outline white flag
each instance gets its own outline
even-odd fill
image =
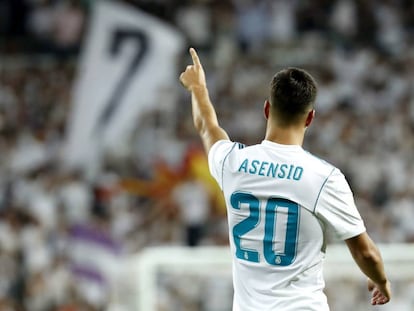
[[[157,93],[162,88],[171,86],[177,79],[177,57],[184,44],[183,37],[170,26],[151,16],[127,5],[108,1],[96,1],[88,34],[86,38],[81,59],[79,72],[73,93],[73,103],[71,115],[67,126],[68,132],[64,155],[64,161],[67,165],[84,168],[99,161],[99,154],[104,150],[114,148],[129,138],[141,114],[157,106]]]

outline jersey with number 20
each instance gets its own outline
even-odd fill
[[[337,168],[315,157],[297,145],[281,145],[265,140],[260,144],[247,147],[235,142],[220,140],[213,145],[208,156],[210,172],[217,181],[223,192],[227,207],[230,245],[233,258],[233,284],[234,288],[233,311],[296,311],[300,310],[317,311],[329,311],[326,297],[323,291],[324,285],[322,266],[325,254],[326,236],[328,232],[343,240],[359,235],[365,231],[365,226],[355,205],[352,192],[344,176]]]

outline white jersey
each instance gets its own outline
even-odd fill
[[[230,243],[233,259],[234,311],[296,311],[300,310],[317,311],[329,310],[326,297],[323,292],[324,285],[322,267],[325,251],[326,232],[333,232],[337,238],[344,240],[365,232],[364,224],[355,205],[352,192],[344,176],[337,168],[315,157],[297,145],[281,145],[265,140],[260,144],[247,147],[241,144],[225,140],[215,142],[208,155],[210,172],[217,181],[223,191],[227,207]]]

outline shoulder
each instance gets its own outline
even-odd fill
[[[319,193],[318,203],[326,203],[324,205],[329,205],[333,208],[340,207],[341,205],[350,206],[354,206],[354,200],[352,191],[347,181],[345,175],[337,168],[331,165],[331,171],[326,177],[324,183],[323,183]]]
[[[238,150],[243,149],[246,147],[244,144],[238,142],[234,142],[229,140],[220,140],[213,144],[208,153],[209,162],[211,160],[224,157],[229,154],[234,150]]]
[[[326,184],[330,185],[331,184],[338,185],[343,183],[347,184],[345,177],[341,170],[337,167],[331,163],[305,150],[304,151],[312,165],[315,169],[324,172],[325,175],[326,173]]]
[[[314,165],[319,166],[317,167],[322,167],[329,171],[338,170],[339,172],[339,169],[335,166],[329,162],[321,158],[306,150],[304,150],[304,153],[308,160],[310,162]]]
[[[326,186],[327,189],[333,191],[337,191],[341,192],[342,191],[347,193],[351,193],[351,190],[349,185],[344,174],[342,173],[340,169],[337,168],[332,166],[332,170],[327,179]]]
[[[318,198],[319,201],[322,197],[335,198],[339,199],[343,195],[347,196],[352,195],[352,192],[344,174],[339,168],[325,160],[318,157],[306,151],[305,150],[305,155],[307,159],[307,168],[310,168],[313,172],[313,176],[319,180],[320,188]]]
[[[208,161],[209,169],[211,174],[219,183],[221,186],[222,175],[224,166],[229,156],[236,150],[240,150],[245,148],[245,145],[240,143],[227,140],[219,140],[213,144],[208,153]]]

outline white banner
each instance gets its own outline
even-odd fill
[[[103,150],[113,149],[125,142],[130,136],[143,112],[153,109],[158,105],[157,101],[160,90],[171,86],[177,81],[178,73],[176,69],[178,54],[184,46],[184,41],[181,35],[170,26],[151,16],[127,5],[108,1],[96,1],[87,37],[84,44],[77,81],[74,88],[72,112],[67,125],[67,140],[64,155],[64,162],[69,165],[82,168],[99,162],[100,154]]]

